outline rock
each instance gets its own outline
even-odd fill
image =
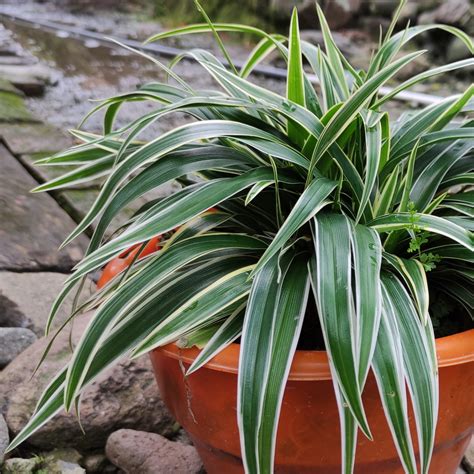
[[[386,0],[382,1],[378,0],[371,0],[369,4],[369,8],[371,13],[378,16],[378,15],[386,17],[391,17],[398,6],[400,0]]]
[[[88,474],[102,473],[104,469],[108,462],[107,458],[104,454],[100,453],[92,454],[86,456],[82,462],[82,464],[86,470]]]
[[[446,62],[453,62],[471,57],[472,55],[468,49],[466,45],[460,38],[454,37],[450,41],[446,50]]]
[[[416,0],[418,7],[418,11],[421,12],[432,10],[439,6],[444,0]]]
[[[466,470],[469,474],[474,474],[474,435],[471,439],[470,443],[466,452],[463,459],[463,465]]]
[[[358,26],[367,34],[371,37],[372,41],[376,42],[379,41],[380,31],[380,27],[385,32],[388,28],[390,23],[390,19],[380,16],[371,15],[367,14],[368,15],[361,15],[358,21]],[[370,58],[370,54],[367,58],[362,58],[366,65]]]
[[[26,95],[33,96],[38,96],[43,94],[46,86],[51,85],[55,83],[54,74],[52,70],[40,64],[32,65],[0,65],[0,76],[9,81],[17,88],[24,92]]]
[[[69,448],[70,449],[58,449],[46,454],[42,455],[41,470],[49,474],[85,474],[86,470],[79,465],[83,457],[77,450]]]
[[[5,421],[3,416],[0,413],[0,466],[2,465],[4,458],[4,454],[7,447],[9,443],[9,437],[8,428]]]
[[[178,442],[173,442],[157,434],[137,431],[127,429],[123,429],[114,433],[107,439],[106,450],[107,457],[117,466],[128,474],[138,473],[143,474],[169,474],[176,473],[197,474],[203,471],[202,463],[195,448]]]
[[[290,18],[292,9],[295,5],[298,8],[299,20],[300,25],[304,28],[313,27],[318,18],[315,9],[315,2],[311,0],[270,0],[269,5],[269,9],[273,16],[277,17],[281,21],[285,21]],[[329,25],[332,28],[339,28],[345,26],[352,21],[359,11],[361,6],[361,0],[331,0],[323,3],[322,7]]]
[[[330,28],[340,28],[349,24],[358,13],[361,6],[361,0],[332,0],[324,4],[324,13],[327,19]],[[314,1],[313,4],[313,12],[314,10]]]
[[[439,5],[436,9],[425,12],[418,17],[418,24],[422,25],[423,24],[440,23],[459,26],[464,26],[468,25],[472,19],[473,13],[470,5],[469,0],[446,0]]]
[[[0,327],[28,327],[29,322],[25,315],[21,312],[16,304],[12,301],[5,297],[0,288]],[[0,275],[0,283],[1,281],[1,273]]]
[[[399,0],[388,0],[382,1],[376,0],[372,0],[369,5],[370,14],[381,17],[391,19],[397,8],[399,4]],[[409,19],[415,19],[418,12],[419,4],[418,0],[408,0],[406,4],[402,10],[399,19],[398,24],[404,26]]]
[[[0,368],[5,367],[36,340],[36,337],[34,333],[28,329],[22,328],[0,328]]]
[[[46,462],[52,462],[58,460],[64,461],[78,464],[82,462],[83,456],[80,452],[73,448],[65,448],[61,449],[55,449],[50,452],[42,454],[42,456]]]
[[[4,122],[11,123],[38,122],[38,120],[33,117],[31,113],[27,110],[22,97],[13,92],[4,92],[0,91],[0,123]]]
[[[87,474],[84,468],[77,464],[68,462],[66,461],[58,460],[53,463],[46,463],[43,465],[41,467],[43,471],[49,474]]]
[[[48,315],[54,300],[61,290],[67,275],[59,273],[47,272],[18,273],[13,272],[0,272],[0,326],[19,327],[25,327],[32,330],[38,336],[43,336]],[[62,323],[70,313],[72,306],[72,301],[75,293],[73,291],[57,314],[57,323]],[[94,289],[86,283],[83,295],[85,299]]]
[[[38,184],[33,179],[10,153],[6,150],[4,146],[0,145],[0,164],[2,171],[0,175],[0,269],[9,270],[42,270],[68,271],[80,260],[87,245],[87,238],[81,236],[61,251],[57,251],[63,239],[74,229],[75,224],[71,219],[47,193],[31,194],[30,190]]]
[[[52,154],[67,148],[72,145],[72,139],[54,127],[43,123],[35,124],[5,124],[0,127],[0,134],[4,141],[8,144],[8,148],[16,155],[31,155],[39,153],[45,153]]]
[[[102,447],[110,433],[122,428],[131,428],[155,432],[170,436],[176,432],[173,421],[160,397],[149,359],[145,356],[136,360],[123,360],[102,374],[85,390],[81,399],[81,423],[85,432],[83,436],[77,419],[73,413],[60,412],[28,440],[29,444],[44,449],[73,446],[81,452]],[[37,363],[39,354],[43,353],[47,343],[46,339],[40,339],[14,360],[0,375],[0,408],[12,433],[16,435],[26,423],[34,410],[37,401],[46,385],[67,362],[70,356],[69,341],[69,330],[64,330],[53,345],[51,352],[34,377],[30,377]],[[75,319],[72,336],[75,345],[83,332],[90,318],[90,313]]]
[[[32,474],[36,472],[41,460],[38,458],[27,459],[19,458],[11,458],[6,460],[2,468],[2,474]]]
[[[466,472],[462,467],[461,465],[460,467],[458,467],[455,474],[466,474]]]

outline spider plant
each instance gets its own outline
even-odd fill
[[[242,25],[207,22],[157,34],[149,42],[177,35],[211,32],[227,58],[225,63],[205,50],[193,49],[176,58],[168,67],[151,58],[172,78],[166,83],[152,83],[104,101],[91,112],[105,111],[102,134],[72,131],[81,144],[38,162],[39,166],[71,165],[71,172],[38,187],[35,191],[47,191],[105,177],[99,196],[64,245],[95,224],[87,253],[71,274],[52,308],[46,332],[50,333],[57,311],[68,292],[81,287],[87,276],[133,245],[143,245],[156,235],[164,235],[163,250],[135,262],[73,312],[98,308],[67,365],[49,384],[29,422],[11,445],[12,450],[59,411],[77,406],[82,390],[123,355],[138,357],[155,348],[176,341],[185,347],[198,343],[203,350],[187,372],[195,372],[230,343],[239,339],[238,420],[244,465],[247,473],[272,473],[278,421],[285,385],[306,317],[320,321],[340,413],[343,472],[352,472],[358,432],[372,438],[361,397],[370,369],[375,375],[384,409],[404,469],[411,474],[417,471],[407,412],[407,385],[414,410],[418,440],[420,473],[428,473],[437,420],[438,386],[434,336],[430,315],[429,290],[438,291],[472,317],[473,208],[474,120],[465,117],[472,108],[473,86],[463,94],[450,97],[392,121],[384,106],[402,91],[434,75],[474,66],[472,58],[424,71],[383,94],[381,88],[424,51],[401,55],[402,48],[420,34],[437,27],[459,37],[473,53],[473,40],[453,27],[440,25],[414,26],[393,34],[400,8],[365,71],[354,69],[335,44],[320,7],[316,7],[324,40],[324,50],[300,39],[297,12],[293,12],[288,38]],[[248,79],[255,67],[273,50],[287,62],[286,97],[258,86]],[[183,187],[166,198],[149,202],[109,238],[105,237],[121,210],[160,185],[177,179]],[[255,34],[260,40],[240,69],[233,63],[218,34],[223,31]],[[172,70],[180,60],[195,60],[217,83],[215,90],[195,90]],[[143,130],[177,112],[188,114],[194,120],[146,142],[138,141]],[[122,105],[130,101],[150,101],[157,107],[123,128],[113,125]],[[306,67],[319,79],[319,92],[311,85]]]

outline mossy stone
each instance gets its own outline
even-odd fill
[[[32,114],[28,111],[22,98],[13,92],[0,91],[0,122],[37,122],[38,120],[34,118]]]

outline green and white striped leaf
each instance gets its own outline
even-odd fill
[[[269,336],[272,345],[271,354],[266,372],[266,377],[261,386],[263,400],[259,416],[260,424],[258,435],[258,453],[259,467],[258,471],[262,474],[272,474],[274,470],[274,463],[278,422],[281,409],[284,391],[301,331],[307,304],[310,285],[306,259],[297,257],[291,263],[280,284],[278,305],[274,316],[275,320]]]
[[[409,389],[414,410],[418,436],[420,455],[420,471],[424,474],[428,473],[429,466],[433,448],[438,409],[438,380],[436,362],[433,352],[434,343],[432,330],[425,330],[419,318],[408,294],[399,280],[395,278],[393,274],[382,274],[382,284],[384,288],[384,302],[390,302],[399,327],[401,344],[403,355],[405,374]]]
[[[413,297],[419,315],[424,324],[427,324],[429,316],[428,312],[429,304],[429,297],[428,284],[425,271],[422,264],[417,259],[405,259],[389,254],[384,254],[384,259],[388,261],[397,271],[406,283]]]
[[[401,58],[385,68],[369,80],[354,93],[335,114],[326,126],[313,153],[309,170],[310,174],[319,160],[328,149],[345,130],[360,111],[383,84],[392,77],[407,64],[422,53],[416,52]]]
[[[368,123],[372,114],[370,114],[365,121],[366,162],[364,181],[364,189],[357,213],[356,222],[358,222],[362,216],[374,187],[376,181],[377,175],[381,160],[382,148],[382,127],[380,121],[377,121],[371,128]]]
[[[423,214],[397,213],[392,214],[379,217],[370,222],[368,225],[380,232],[389,232],[394,230],[407,229],[411,229],[415,225],[419,228],[425,230],[444,236],[459,243],[474,252],[474,234],[470,231],[451,221],[437,216]]]
[[[132,356],[137,358],[155,348],[177,340],[189,331],[206,322],[217,314],[227,309],[247,296],[250,290],[251,283],[248,278],[250,271],[252,267],[244,267],[226,275],[191,298],[184,304],[170,315],[145,338],[141,344],[133,351]]]
[[[288,67],[286,91],[287,98],[291,101],[304,107],[305,103],[304,74],[299,34],[298,17],[297,9],[294,7],[292,14],[290,25]],[[305,137],[301,130],[290,121],[287,128],[288,137],[295,143],[301,145],[304,141]]]
[[[98,268],[121,251],[137,243],[143,242],[171,230],[241,191],[257,182],[273,180],[273,172],[271,168],[260,168],[235,177],[213,180],[198,186],[193,192],[187,193],[180,199],[166,206],[162,206],[157,212],[151,209],[144,214],[141,221],[128,229],[118,237],[102,246],[84,259],[78,267],[75,278]]]
[[[321,177],[314,180],[297,201],[292,210],[269,246],[259,261],[252,274],[258,273],[266,264],[286,243],[297,231],[301,227],[319,212],[329,202],[325,200],[336,187],[336,182]]]
[[[246,250],[257,250],[262,248],[262,243],[257,240],[248,237],[231,234],[198,236],[182,241],[162,252],[140,271],[125,282],[121,288],[120,294],[104,303],[93,317],[77,346],[69,366],[69,377],[80,381],[85,375],[85,371],[92,362],[101,344],[110,331],[123,316],[130,317],[139,306],[141,301],[146,301],[150,298],[156,298],[167,277],[172,279],[175,272],[188,264],[207,255],[219,256],[219,251]],[[188,297],[184,293],[183,298]]]
[[[355,332],[357,336],[356,347],[356,359],[358,366],[358,378],[361,389],[363,388],[368,374],[375,345],[380,321],[381,305],[380,273],[382,258],[382,246],[379,236],[373,229],[360,225],[353,225],[351,233],[351,243],[353,258],[354,282],[355,294],[353,298],[355,306]]]
[[[241,304],[233,314],[228,317],[204,347],[187,370],[186,375],[189,375],[196,371],[209,362],[212,358],[237,339],[242,333],[245,306]]]
[[[280,270],[277,256],[273,256],[254,277],[247,304],[242,333],[239,363],[237,402],[237,417],[241,442],[242,458],[246,472],[259,472],[258,440],[264,399],[264,393],[262,389],[262,382],[266,380],[272,355],[273,343],[272,338],[276,312],[280,295],[280,288],[278,284],[278,277]]]
[[[326,347],[329,355],[331,371],[334,378],[337,382],[350,409],[361,429],[367,437],[371,437],[361,397],[362,388],[359,381],[357,360],[354,356],[357,345],[357,336],[354,325],[354,306],[352,293],[351,268],[352,264],[351,251],[351,223],[347,218],[341,215],[329,214],[321,214],[314,219],[314,237],[315,257],[310,262],[311,279]]]
[[[126,178],[143,166],[152,162],[184,145],[200,140],[222,137],[247,137],[246,143],[254,143],[257,149],[266,150],[269,144],[271,148],[267,150],[272,155],[279,151],[280,155],[278,158],[295,160],[300,164],[305,164],[305,159],[291,148],[282,143],[276,142],[275,137],[254,127],[229,121],[210,120],[203,122],[193,123],[176,128],[141,147],[120,162],[103,187],[98,197],[82,221],[65,241],[63,246],[72,240],[91,224],[98,214],[110,200],[113,193]]]
[[[408,408],[405,384],[405,375],[402,346],[395,312],[391,301],[384,290],[382,317],[373,359],[373,368],[383,406],[398,453],[406,472],[410,474],[416,474],[417,470],[408,420]]]

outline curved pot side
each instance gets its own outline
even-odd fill
[[[209,474],[243,474],[236,417],[238,345],[233,344],[200,370],[185,379],[182,372],[198,354],[198,349],[179,350],[174,344],[154,350],[151,356],[161,394],[168,407],[193,440]],[[340,434],[338,413],[325,352],[297,351],[284,396],[278,431],[275,472],[285,474],[340,474]],[[440,371],[440,404],[438,425],[430,474],[455,474],[474,429],[474,398],[471,391],[474,386],[474,329],[463,333],[436,340]],[[404,474],[383,412],[374,378],[371,373],[364,392],[364,403],[374,438],[372,443],[359,432],[355,472],[361,474]],[[412,414],[410,414],[412,436],[416,439]]]

